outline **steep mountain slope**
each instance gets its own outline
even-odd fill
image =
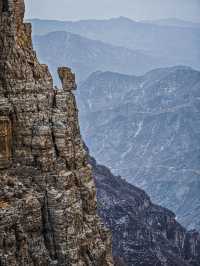
[[[152,56],[161,57],[163,58],[165,63],[163,66],[182,65],[188,65],[200,69],[200,52],[199,48],[200,38],[200,29],[192,27],[176,27],[156,25],[149,23],[136,22],[126,18],[121,17],[107,20],[92,20],[72,22],[45,21],[41,20],[32,20],[34,35],[42,34],[54,31],[65,31],[81,35],[90,39],[99,40],[110,44],[124,47],[135,50],[139,50]],[[138,62],[135,62],[136,65]]]
[[[91,75],[85,83],[79,89],[78,101],[81,112],[80,117],[82,133],[92,153],[98,161],[110,167],[114,173],[122,175],[132,183],[141,187],[148,192],[154,201],[174,211],[179,221],[189,228],[199,228],[200,212],[200,169],[199,165],[200,159],[200,123],[199,119],[200,105],[200,72],[186,67],[176,67],[167,69],[160,69],[152,71],[141,77],[130,76],[106,72],[107,73],[97,72]]]
[[[23,24],[24,8],[24,2],[20,0],[0,1],[0,172],[0,265],[5,266],[57,266],[64,266],[68,265],[79,266],[113,266],[109,231],[104,227],[97,214],[96,191],[92,176],[92,169],[80,135],[76,102],[72,91],[76,88],[75,77],[69,68],[59,67],[58,72],[63,88],[55,92],[53,88],[52,78],[46,65],[40,65],[32,48],[31,33],[31,24]],[[117,241],[120,237],[125,241],[123,249],[115,240],[116,249],[116,265],[122,265],[120,256],[131,265],[173,265],[189,265],[196,266],[199,262],[199,234],[195,232],[189,233],[175,222],[173,213],[152,204],[146,194],[138,189],[113,176],[106,168],[96,165],[95,161],[90,159],[93,166],[99,188],[100,212],[109,226],[114,225],[114,233]],[[129,211],[127,219],[130,219],[130,223],[124,223],[123,215]],[[119,215],[122,215],[121,228],[115,226],[118,222]],[[116,212],[124,203],[125,205],[121,212]],[[130,233],[122,227],[130,228]],[[127,202],[125,196],[130,195]],[[116,204],[108,199],[112,198]],[[136,240],[132,245],[131,240]]]
[[[164,65],[166,65],[164,59],[146,55],[138,51],[135,51],[128,49],[111,45],[98,41],[91,40],[77,35],[65,32],[53,32],[43,36],[34,36],[33,43],[36,50],[41,61],[49,65],[50,69],[53,74],[55,81],[57,76],[57,67],[66,64],[73,69],[76,73],[78,81],[83,81],[93,72],[98,70],[107,71],[114,71],[126,74],[144,74],[147,70]]]
[[[96,180],[99,212],[104,221],[111,230],[113,237],[113,254],[128,266],[153,266],[157,265],[164,266],[172,266],[200,265],[200,235],[195,231],[188,232],[176,221],[175,216],[172,212],[157,205],[153,204],[147,194],[143,191],[129,184],[118,176],[113,176],[111,172],[106,167],[98,165],[94,159],[90,159],[94,170],[94,175]]]
[[[0,2],[0,266],[7,266],[87,266],[85,265],[109,266],[113,265],[111,250],[111,237],[109,231],[105,229],[97,214],[96,191],[92,174],[91,167],[88,163],[80,134],[76,103],[75,98],[72,91],[76,88],[75,77],[69,68],[61,67],[58,71],[63,88],[54,92],[52,79],[47,66],[39,64],[35,53],[32,48],[31,33],[31,25],[22,23],[25,9],[23,0],[5,0]]]

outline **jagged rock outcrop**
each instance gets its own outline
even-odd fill
[[[101,266],[113,265],[111,251],[110,233],[102,224],[96,212],[97,207],[95,186],[93,181],[91,167],[88,163],[79,130],[76,102],[72,90],[76,88],[75,77],[68,68],[59,68],[58,72],[62,82],[63,89],[57,91],[53,89],[52,78],[46,65],[40,65],[32,48],[31,33],[31,24],[23,24],[24,10],[24,0],[0,0],[0,7],[0,262],[0,266],[67,265],[97,265]]]
[[[98,165],[94,159],[90,158],[96,180],[98,204],[99,213],[108,227],[111,229],[113,237],[113,254],[116,259],[116,265],[120,265],[135,266],[153,266],[157,265],[162,266],[187,266],[191,265],[196,266],[200,265],[200,235],[196,230],[188,231],[177,222],[174,213],[160,206],[153,204],[147,194],[142,190],[128,183],[119,176],[114,176],[109,169],[104,166]]]

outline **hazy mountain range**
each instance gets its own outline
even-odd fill
[[[34,45],[42,62],[47,63],[54,75],[55,82],[57,82],[56,68],[60,65],[68,65],[76,72],[78,80],[81,84],[78,90],[78,95],[82,133],[93,154],[100,162],[110,167],[116,174],[120,174],[125,177],[131,182],[145,189],[151,196],[154,201],[175,211],[179,220],[188,228],[199,227],[200,200],[199,196],[200,186],[199,176],[200,172],[199,166],[200,156],[199,146],[200,140],[199,107],[200,89],[200,73],[189,67],[177,67],[157,69],[144,74],[148,70],[160,67],[182,64],[200,68],[200,30],[198,24],[179,20],[170,19],[158,21],[137,22],[122,17],[108,20],[94,20],[71,22],[33,20]],[[101,70],[92,74],[95,70]]]
[[[200,28],[200,23],[198,22],[192,22],[179,19],[175,18],[167,18],[169,19],[152,20],[141,21],[141,22],[146,23],[150,23],[155,25],[166,26],[180,27],[195,28]]]
[[[151,196],[154,201],[175,211],[179,220],[186,226],[190,228],[199,227],[200,213],[200,168],[199,164],[200,158],[200,151],[199,147],[200,139],[200,72],[187,67],[175,67],[171,68],[154,70],[141,77],[131,76],[108,72],[97,72],[91,75],[79,88],[78,95],[82,133],[92,153],[99,162],[111,168],[114,173],[126,177],[128,181],[146,190]]]
[[[159,67],[160,62],[163,67],[177,65],[187,65],[195,68],[200,69],[200,51],[199,47],[200,39],[200,28],[194,23],[170,20],[149,22],[138,22],[122,17],[105,20],[89,20],[73,22],[67,21],[62,22],[60,21],[36,20],[31,20],[34,35],[43,35],[55,31],[64,31],[80,35],[83,37],[93,40],[97,40],[115,46],[119,46],[133,50],[134,52],[139,51],[143,54],[153,57],[152,64],[147,70],[144,66],[144,71]],[[138,74],[138,71],[134,72],[134,70],[137,70],[137,65],[139,65],[139,71],[141,68],[140,58],[134,60],[135,67],[128,72],[134,74]],[[67,51],[67,45],[64,50],[64,44],[59,52],[59,53],[63,53],[64,58]],[[45,61],[47,57],[43,56],[43,52],[40,52],[41,59]],[[98,58],[93,57],[93,59],[98,65]],[[59,39],[54,39],[55,43],[59,41]],[[158,61],[158,65],[156,67],[154,63]],[[37,42],[38,48],[41,42]],[[148,66],[149,57],[146,61]],[[47,41],[49,40],[50,36],[48,36]],[[106,69],[112,71],[114,69]]]
[[[55,82],[58,83],[57,71],[57,67],[63,65],[67,65],[72,68],[76,75],[78,81],[82,81],[88,77],[93,72],[99,70],[120,72],[126,74],[142,74],[150,69],[163,65],[164,61],[161,57],[159,58],[151,56],[141,52],[121,47],[114,46],[100,41],[91,40],[76,34],[62,31],[55,32],[49,33],[47,35],[37,36],[33,37],[34,46],[42,62],[47,63],[54,77]]]

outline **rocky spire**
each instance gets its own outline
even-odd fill
[[[62,83],[63,90],[69,91],[71,90],[75,90],[77,87],[75,81],[75,75],[72,73],[70,68],[64,67],[60,67],[59,69],[58,67],[58,72],[60,79]]]
[[[92,176],[91,167],[88,163],[79,130],[78,115],[75,98],[72,92],[75,87],[75,77],[68,68],[59,68],[59,73],[63,86],[63,90],[54,91],[53,82],[47,66],[39,64],[35,53],[32,48],[31,31],[31,24],[23,24],[24,8],[24,2],[20,0],[0,0],[0,264],[5,266],[16,265],[24,266],[31,265],[57,265],[61,266],[68,265],[98,265],[105,266],[113,265],[111,251],[111,239],[110,234],[101,223],[96,211],[96,190]]]

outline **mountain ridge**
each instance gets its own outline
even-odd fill
[[[200,40],[200,28],[180,27],[164,26],[147,23],[137,22],[124,18],[113,18],[115,19],[101,20],[92,20],[73,22],[61,22],[37,20],[33,20],[33,35],[43,35],[50,32],[60,31],[64,31],[79,35],[94,41],[103,41],[104,43],[129,49],[134,51],[138,51],[155,59],[160,60],[160,65],[151,64],[149,69],[145,69],[145,72],[158,67],[166,67],[176,65],[187,65],[200,70],[200,55],[198,47]],[[136,69],[138,64],[142,61],[136,59],[131,63],[134,63]],[[141,63],[145,65],[145,61]],[[66,52],[63,49],[63,54]],[[104,70],[103,68],[98,70]],[[121,70],[116,72],[122,72]]]
[[[131,50],[123,47],[110,45],[102,41],[91,40],[77,34],[73,34],[65,31],[59,31],[55,32],[51,32],[46,35],[40,36],[34,36],[33,39],[34,48],[36,49],[41,61],[48,64],[56,82],[58,83],[56,68],[61,64],[67,64],[76,72],[78,81],[82,81],[87,78],[90,74],[96,70],[112,70],[114,71],[132,74],[136,73],[141,74],[145,73],[148,69],[152,69],[154,67],[163,65],[163,59],[151,56],[140,51]],[[135,62],[138,62],[136,66]]]
[[[188,20],[184,20],[175,18],[164,18],[166,19],[150,20],[142,20],[141,22],[152,24],[161,25],[159,26],[165,25],[163,26],[182,27],[199,28],[200,26],[200,22],[193,22]]]
[[[146,190],[154,201],[173,210],[184,225],[190,228],[199,228],[199,214],[200,200],[198,190],[200,186],[199,181],[199,139],[200,125],[198,119],[200,109],[199,102],[200,72],[187,67],[174,67],[176,68],[160,69],[148,73],[142,77],[134,77],[113,73],[97,73],[80,86],[78,98],[79,107],[81,111],[80,116],[82,134],[93,155],[101,163],[108,166],[115,174],[123,175],[130,182]],[[93,139],[92,144],[89,139]]]
[[[186,231],[176,220],[175,214],[169,210],[152,203],[148,195],[142,190],[128,183],[119,176],[114,176],[108,168],[97,163],[94,158],[90,157],[90,161],[93,168],[93,172],[96,182],[99,213],[107,227],[112,231],[113,237],[113,253],[116,258],[120,258],[121,262],[128,266],[139,265],[144,266],[167,265],[180,266],[192,264],[197,266],[200,260],[198,253],[200,246],[200,239],[199,234],[196,230],[190,231]],[[196,255],[192,257],[192,253],[189,247],[192,242],[195,243],[196,240]]]

